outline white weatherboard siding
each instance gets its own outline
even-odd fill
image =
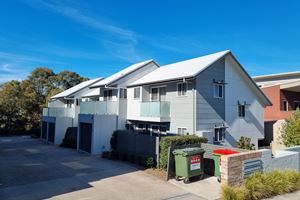
[[[118,117],[115,115],[94,115],[92,139],[92,154],[99,154],[103,152],[103,151],[107,151],[111,150],[110,141],[112,135],[114,130],[116,130],[117,120]]]
[[[65,108],[66,106],[66,104],[60,100],[58,99],[54,100],[53,100],[49,102],[48,103],[48,107],[54,107]]]
[[[182,80],[177,82],[173,82],[144,86],[140,87],[141,89],[140,99],[134,99],[134,88],[128,88],[128,107],[127,116],[128,120],[139,120],[149,122],[152,120],[150,118],[146,119],[140,117],[140,104],[143,100],[143,102],[150,102],[150,88],[157,87],[166,87],[166,101],[170,103],[170,133],[177,133],[177,128],[187,128],[187,132],[191,134],[195,133],[194,132],[193,125],[193,86],[194,82],[188,82],[188,88],[186,96],[177,96],[177,83],[182,83]]]
[[[225,117],[228,127],[226,136],[226,140],[230,145],[235,146],[236,141],[238,141],[242,135],[243,136],[251,138],[253,143],[257,146],[257,140],[264,138],[264,123],[263,116],[264,108],[260,102],[259,102],[254,90],[251,86],[251,82],[245,76],[245,75],[239,67],[237,63],[233,60],[231,56],[226,56],[225,63],[225,78],[226,82],[225,91]],[[246,108],[246,113],[245,118],[238,118],[238,101],[243,104],[245,100],[247,104],[249,104]]]
[[[171,102],[170,103],[170,132],[173,133],[177,133],[177,129],[180,128],[185,128],[187,129],[187,133],[192,134],[194,134],[193,118],[194,98],[194,92],[193,88],[194,86],[194,82],[188,82],[188,86],[187,95],[185,96],[178,96],[177,93],[177,83],[172,83],[168,84],[167,89],[168,94],[167,92],[166,100]]]

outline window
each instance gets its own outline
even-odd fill
[[[297,110],[299,108],[300,110],[300,101],[294,101],[294,110]]]
[[[225,129],[223,128],[215,128],[214,137],[214,141],[216,142],[220,142],[224,141],[225,135],[224,136]]]
[[[186,82],[184,83],[178,83],[177,86],[177,92],[178,96],[186,96],[187,92],[187,83]]]
[[[289,110],[288,107],[288,101],[283,101],[283,109],[284,111],[288,111]]]
[[[104,101],[112,100],[112,90],[105,90],[104,93]]]
[[[127,97],[127,89],[120,88],[120,98],[126,99]]]
[[[79,106],[81,101],[81,99],[76,99],[76,106]]]
[[[73,100],[68,100],[66,101],[67,107],[67,108],[71,108],[73,104]]]
[[[185,128],[179,127],[181,128],[176,129],[178,130],[177,133],[179,135],[186,135],[187,133],[187,129]]]
[[[223,91],[224,88],[224,85],[220,84],[214,84],[213,90],[214,94],[214,98],[223,98],[224,89]]]
[[[134,99],[140,99],[140,87],[136,87],[135,89],[134,87]]]
[[[158,88],[151,88],[151,101],[159,101],[158,90]]]
[[[241,117],[245,117],[245,105],[238,105],[238,116]]]

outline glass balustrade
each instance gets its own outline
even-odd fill
[[[81,102],[80,105],[80,114],[96,114],[100,115],[105,114],[117,114],[117,101],[91,101],[89,102]]]
[[[170,102],[165,102],[166,101],[162,102],[141,102],[140,105],[140,116],[145,117],[170,117]]]
[[[52,107],[48,108],[43,108],[43,116],[58,117],[73,117],[75,116],[75,112],[74,108],[65,108],[55,107]]]

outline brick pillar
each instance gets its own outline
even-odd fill
[[[262,154],[261,152],[257,151],[251,151],[247,152],[244,152],[236,154],[221,157],[221,178],[222,184],[226,184],[234,186],[242,184],[244,180],[243,171],[243,161],[246,160],[250,159],[261,158]]]

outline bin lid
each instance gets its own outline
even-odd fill
[[[218,155],[229,155],[239,153],[239,152],[231,150],[232,149],[215,149],[217,150],[213,150],[213,154]]]
[[[178,149],[174,150],[173,153],[175,155],[189,156],[190,155],[196,155],[204,153],[205,151],[204,149],[196,147],[192,147],[194,148],[190,148]]]

